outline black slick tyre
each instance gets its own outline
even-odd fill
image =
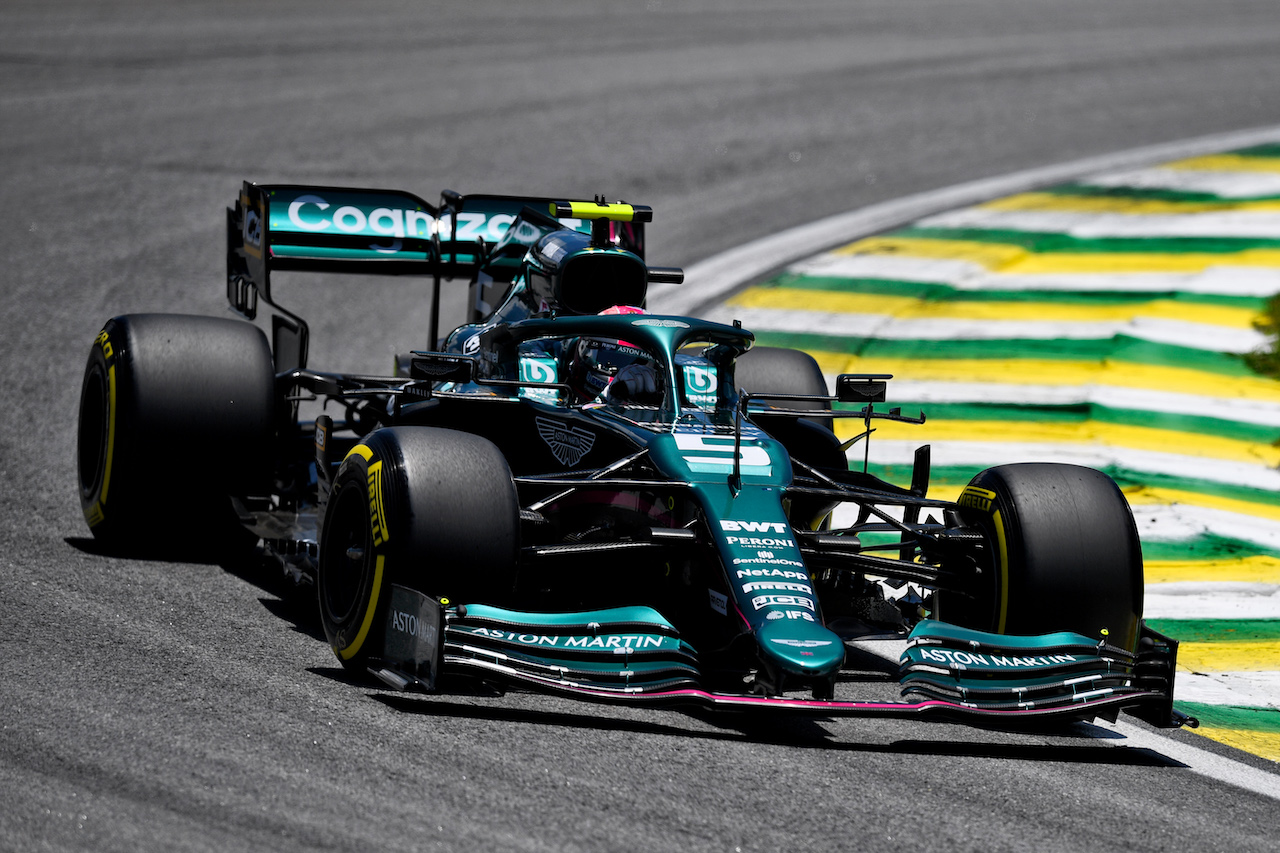
[[[228,495],[262,494],[270,485],[273,434],[274,366],[264,333],[249,323],[222,318],[184,315],[141,314],[120,316],[108,321],[92,345],[82,384],[77,441],[78,485],[83,513],[96,539],[113,548],[141,551],[174,547],[220,548],[229,529],[237,533]]]
[[[355,447],[341,464],[328,501],[321,536],[317,584],[321,620],[328,640],[343,666],[359,672],[381,654],[386,613],[393,583],[453,603],[503,603],[514,587],[519,544],[519,506],[510,470],[498,447],[483,438],[452,430],[409,426],[376,430]]]
[[[738,389],[755,395],[772,393],[814,396],[825,396],[829,394],[823,373],[813,357],[800,350],[771,347],[755,347],[736,359],[735,384]],[[792,458],[820,468],[847,469],[847,460],[834,435],[832,417],[801,418],[760,416],[756,419],[758,424],[786,447]],[[830,411],[830,403],[810,401],[778,401],[775,405],[780,408]]]
[[[769,393],[824,396],[829,394],[823,374],[815,359],[807,353],[795,349],[772,347],[755,347],[736,359],[735,378],[736,388],[755,394]],[[778,404],[794,409],[830,410],[830,404],[798,401]],[[814,421],[830,428],[831,418],[815,418]]]
[[[991,558],[974,596],[968,597],[949,592],[939,593],[938,618],[975,629],[1014,635],[1040,634],[1068,630],[1130,650],[1135,650],[1143,606],[1143,575],[1141,547],[1131,511],[1117,485],[1106,475],[1091,468],[1055,463],[1030,463],[1000,466],[981,472],[968,484],[959,501],[962,520],[984,532]]]

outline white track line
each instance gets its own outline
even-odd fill
[[[1175,694],[1176,700],[1197,703],[1265,708],[1280,711],[1280,672],[1262,671],[1258,672],[1177,672]]]
[[[1173,542],[1187,540],[1209,533],[1258,545],[1265,548],[1280,548],[1280,522],[1252,515],[1190,504],[1169,504],[1133,503],[1132,508],[1141,539],[1145,541]]]
[[[1090,176],[1080,181],[1081,185],[1104,187],[1126,187],[1209,193],[1224,199],[1244,199],[1262,196],[1280,195],[1280,174],[1256,172],[1229,172],[1174,169],[1155,167]]]
[[[1091,734],[1106,745],[1148,750],[1185,765],[1190,771],[1239,788],[1280,800],[1280,774],[1271,773],[1209,751],[1190,743],[1163,735],[1122,719],[1114,724],[1100,719],[1091,724],[1085,723],[1078,724],[1079,728]],[[855,641],[850,645],[896,664],[907,643],[901,641],[873,641]]]
[[[1122,719],[1114,724],[1101,720],[1095,721],[1094,726],[1123,736],[1124,741],[1103,738],[1105,743],[1149,750],[1185,764],[1193,772],[1249,791],[1280,800],[1280,774],[1271,773],[1214,753],[1187,742],[1162,735]]]
[[[1143,612],[1146,617],[1156,619],[1265,620],[1280,619],[1280,586],[1272,584],[1240,582],[1173,582],[1146,585]]]

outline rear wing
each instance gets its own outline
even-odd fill
[[[509,278],[529,242],[508,231],[526,209],[533,208],[521,221],[537,219],[590,234],[592,221],[573,216],[574,210],[556,209],[557,199],[525,196],[466,195],[444,190],[438,207],[406,191],[303,185],[259,185],[246,181],[235,205],[227,210],[227,298],[233,309],[252,321],[256,316],[259,297],[282,313],[273,320],[275,340],[290,339],[285,348],[299,352],[283,362],[277,349],[277,370],[305,366],[308,330],[304,321],[272,300],[271,281],[272,271],[344,272],[353,274],[418,275],[434,278],[430,340],[437,339],[439,280],[463,278],[474,281],[490,260],[498,278]],[[644,257],[644,226],[642,221],[608,221],[608,239],[629,251]],[[495,255],[494,250],[501,242],[503,249]]]
[[[252,317],[258,295],[270,304],[272,271],[301,271],[472,278],[526,206],[549,216],[556,200],[551,198],[443,193],[439,207],[405,191],[294,185],[259,185],[246,182],[235,206],[228,209],[227,253],[228,299],[238,312]],[[610,222],[612,240],[643,258],[644,244],[643,222]],[[571,216],[557,216],[560,225],[589,233],[591,222]]]
[[[440,278],[465,278],[475,283],[485,265],[492,265],[492,278],[510,280],[530,244],[548,228],[565,227],[590,234],[592,222],[556,205],[558,200],[531,196],[462,195],[448,190],[440,193],[440,205],[433,205],[408,191],[298,185],[245,183],[235,207],[227,208],[227,302],[246,319],[256,319],[259,298],[278,311],[272,321],[276,371],[306,367],[307,322],[271,298],[271,273],[289,270],[317,273],[359,273],[381,275],[421,275],[432,278],[430,342],[438,338]],[[644,222],[611,222],[606,223],[608,240],[644,258]],[[531,226],[538,219],[544,229]]]

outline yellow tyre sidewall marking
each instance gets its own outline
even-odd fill
[[[373,461],[374,450],[366,444],[356,444],[344,458],[344,462],[354,456],[360,457],[364,462],[364,479],[367,484],[369,507],[370,538],[376,554],[373,578],[368,597],[364,604],[364,612],[357,634],[350,644],[336,651],[343,660],[349,660],[359,653],[370,631],[377,609],[385,568],[386,554],[377,552],[382,550],[389,538],[383,501],[382,484],[383,460]]]
[[[107,432],[105,460],[101,483],[95,503],[83,511],[90,528],[95,527],[105,520],[105,506],[112,473],[117,403],[117,388],[115,366],[112,362],[113,348],[104,329],[94,342],[101,348],[107,370],[108,393],[107,398]]]
[[[994,526],[997,542],[997,567],[999,571],[997,619],[996,633],[1005,633],[1008,611],[1009,587],[1009,561],[1006,532],[1002,515],[996,504],[998,497],[997,492],[972,485],[966,485],[956,501],[960,507],[967,508],[989,515]]]
[[[106,459],[104,468],[103,481],[99,496],[99,507],[105,505],[108,493],[113,465],[117,391],[115,366],[111,365],[108,370],[108,421]]]
[[[344,462],[353,455],[357,455],[363,458],[367,464],[372,458],[373,452],[371,448],[363,444],[357,444],[350,450],[344,458]]]
[[[384,569],[385,556],[380,554],[376,556],[374,577],[369,597],[366,603],[365,613],[359,630],[352,643],[338,652],[342,659],[348,660],[355,656],[361,649],[371,627],[377,606]]]
[[[999,582],[999,612],[997,626],[997,633],[1003,634],[1006,630],[1009,594],[1009,560],[1006,536],[1003,519],[997,508],[992,514],[998,542],[998,558],[1000,575]]]

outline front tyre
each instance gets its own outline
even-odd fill
[[[1140,542],[1130,508],[1115,482],[1095,469],[1063,464],[1033,463],[1000,466],[981,472],[966,487],[959,501],[962,520],[984,532],[992,558],[973,597],[947,592],[939,593],[938,618],[975,629],[1018,636],[1070,630],[1130,650],[1135,650],[1143,606],[1143,572]]]
[[[352,450],[340,466],[327,506],[321,537],[317,583],[321,621],[330,644],[344,666],[360,672],[382,653],[383,629],[392,584],[406,586],[433,597],[460,603],[495,603],[504,601],[514,588],[519,542],[519,507],[512,476],[504,456],[490,441],[466,433],[427,427],[395,427],[374,431]]]

